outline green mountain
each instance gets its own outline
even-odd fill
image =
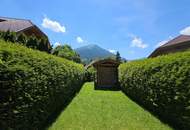
[[[110,57],[114,57],[115,55],[107,50],[102,48],[97,45],[93,44],[89,44],[91,45],[84,46],[76,49],[74,50],[79,54],[81,58],[84,63],[88,63],[92,60],[97,59]]]

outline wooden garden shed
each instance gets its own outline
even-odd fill
[[[100,60],[93,63],[94,68],[95,67],[96,71],[97,75],[96,73],[95,85],[95,89],[119,89],[118,72],[118,67],[120,63],[115,60],[109,59],[103,59],[105,60]]]

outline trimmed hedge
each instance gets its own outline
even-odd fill
[[[0,129],[6,130],[7,129],[25,129],[30,130],[39,129],[47,120],[52,114],[67,104],[74,96],[80,89],[83,83],[84,79],[84,68],[82,65],[69,61],[65,59],[54,56],[35,50],[33,50],[17,44],[8,43],[0,40]]]
[[[184,52],[162,56],[155,58],[136,61],[131,62],[120,65],[119,70],[119,76],[122,90],[129,96],[140,104],[154,113],[158,114],[161,118],[170,123],[175,127],[182,129],[190,129],[190,51]]]

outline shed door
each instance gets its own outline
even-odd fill
[[[100,70],[100,72],[98,76],[99,76],[98,80],[99,78],[99,85],[101,85],[105,86],[110,85],[110,86],[115,84],[117,81],[116,82],[117,79],[116,68],[112,67],[101,67]]]

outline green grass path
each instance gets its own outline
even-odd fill
[[[73,100],[69,105],[60,115],[54,123],[50,126],[49,130],[171,130],[171,128],[161,122],[153,116],[148,112],[139,106],[120,91],[108,91],[94,90],[93,83],[86,83],[83,87],[80,92]]]

